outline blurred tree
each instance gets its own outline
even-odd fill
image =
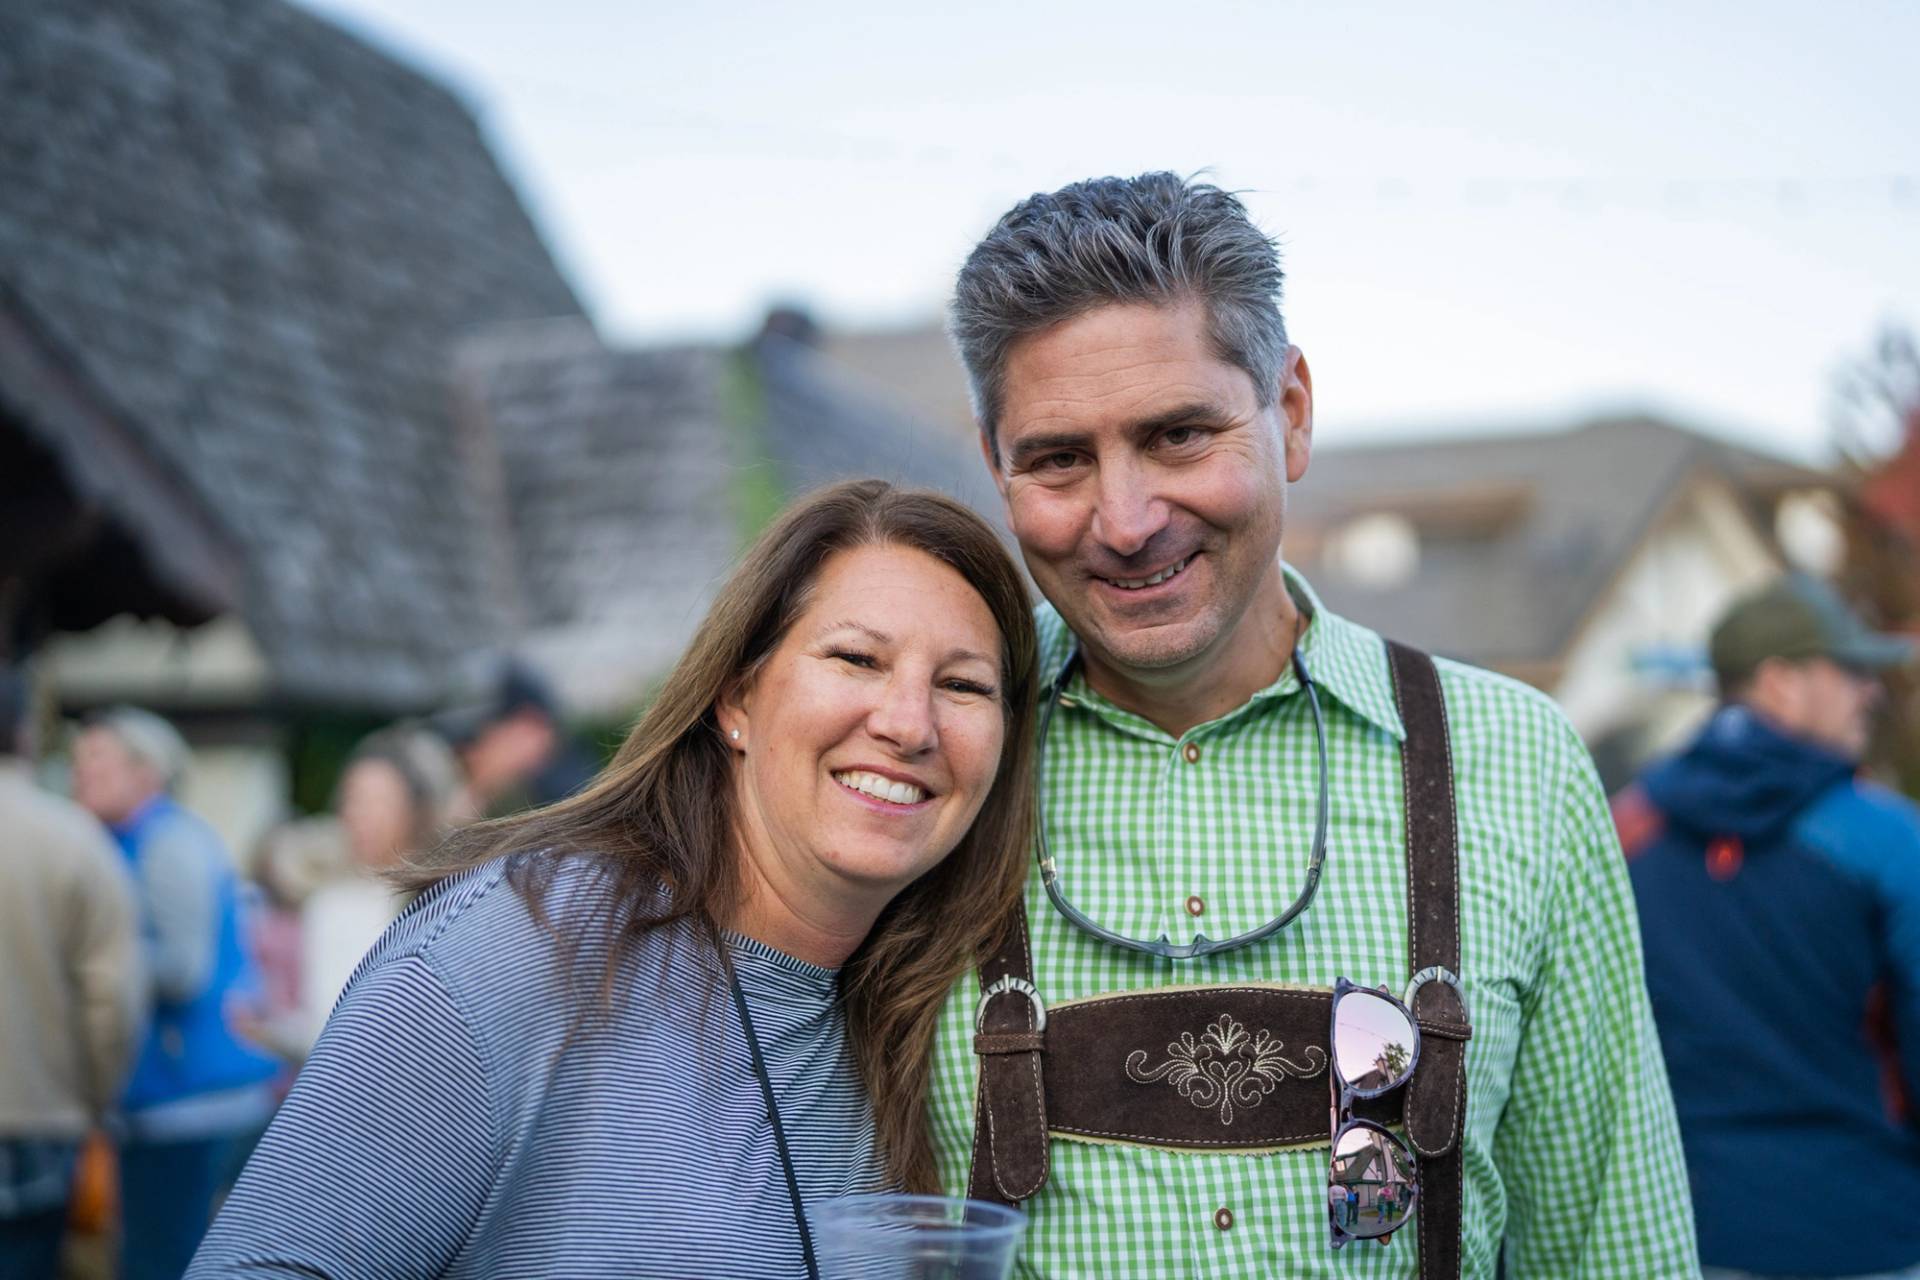
[[[1833,437],[1856,484],[1847,519],[1847,550],[1838,585],[1881,626],[1920,635],[1920,346],[1911,330],[1891,323],[1882,330],[1868,355],[1844,369],[1836,382],[1838,409]],[[1888,676],[1889,708],[1869,756],[1870,763],[1911,796],[1920,797],[1920,678],[1910,669]]]

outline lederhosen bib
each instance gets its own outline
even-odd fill
[[[1256,1153],[1329,1142],[1331,1135],[1328,1070],[1332,991],[1257,984],[1222,984],[1110,993],[1048,1007],[1044,1031],[1036,1032],[1035,1003],[1003,986],[987,1003],[975,1047],[980,1069],[968,1196],[1011,1204],[1033,1197],[1048,1180],[1050,1137],[1184,1150]],[[1457,829],[1447,721],[1436,670],[1426,654],[1388,641],[1395,696],[1404,726],[1403,765],[1410,975],[1435,966],[1457,973],[1460,963]],[[1419,1163],[1418,1233],[1421,1280],[1457,1280],[1461,1267],[1462,1157],[1466,1102],[1464,1053],[1471,1026],[1457,989],[1438,981],[1419,986],[1412,1006],[1423,1038],[1419,1063],[1409,1083],[1381,1098],[1356,1104],[1355,1114],[1403,1124]],[[983,992],[1008,978],[1034,983],[1024,904],[1005,944],[979,971]]]

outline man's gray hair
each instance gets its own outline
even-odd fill
[[[190,750],[184,739],[171,723],[150,711],[129,706],[116,706],[89,719],[89,725],[111,731],[132,756],[158,774],[164,789],[172,791],[184,775],[190,756]]]
[[[1240,200],[1229,192],[1164,171],[1131,178],[1100,177],[1027,198],[1005,214],[968,257],[959,274],[950,312],[950,330],[969,378],[974,411],[995,458],[1008,352],[1016,341],[1097,307],[1115,303],[1174,305],[1193,299],[1206,305],[1211,343],[1219,357],[1250,374],[1261,408],[1273,404],[1289,347],[1279,307],[1283,279],[1276,243],[1253,224]]]

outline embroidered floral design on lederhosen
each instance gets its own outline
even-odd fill
[[[1141,1084],[1166,1081],[1197,1109],[1218,1109],[1221,1125],[1232,1125],[1235,1107],[1254,1108],[1287,1077],[1310,1078],[1327,1069],[1327,1054],[1320,1046],[1307,1046],[1300,1062],[1284,1056],[1285,1044],[1265,1029],[1253,1033],[1230,1015],[1222,1014],[1197,1038],[1188,1031],[1166,1046],[1167,1060],[1148,1069],[1149,1052],[1135,1049],[1126,1060],[1127,1077]]]

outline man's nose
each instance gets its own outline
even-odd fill
[[[1106,549],[1121,557],[1130,557],[1140,552],[1168,523],[1168,506],[1156,493],[1140,467],[1129,464],[1102,467],[1093,524],[1093,534]]]
[[[904,756],[921,754],[937,744],[938,736],[931,700],[931,682],[924,677],[898,669],[879,692],[879,700],[869,713],[867,727],[871,736],[892,746]]]

